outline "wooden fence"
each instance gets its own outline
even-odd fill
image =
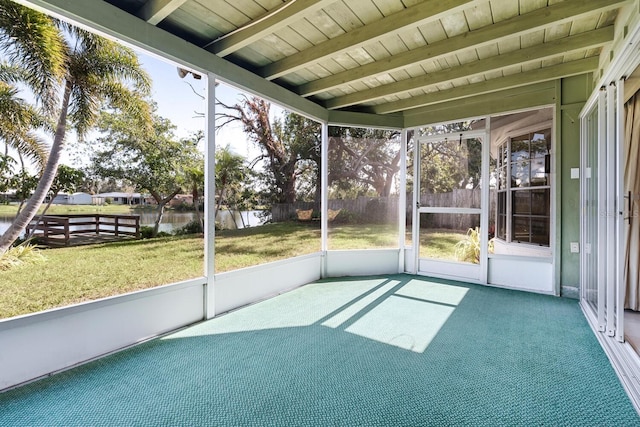
[[[27,233],[35,228],[34,236],[40,243],[50,246],[67,246],[81,244],[95,243],[107,240],[119,240],[125,238],[140,238],[140,228],[139,215],[69,214],[67,215],[45,215],[37,224],[35,219],[27,228]]]

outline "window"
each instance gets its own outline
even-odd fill
[[[550,213],[551,193],[550,171],[551,129],[545,129],[510,138],[498,147],[497,181],[496,237],[508,242],[526,243],[549,247],[550,237]]]

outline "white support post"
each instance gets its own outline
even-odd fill
[[[624,281],[625,257],[625,237],[626,233],[625,210],[626,201],[624,196],[625,188],[624,181],[625,149],[624,151],[625,140],[624,87],[625,77],[622,77],[618,82],[616,102],[617,102],[616,140],[616,163],[617,177],[616,181],[617,193],[616,238],[617,236],[616,255],[617,264],[616,269],[616,321],[615,328],[616,340],[620,342],[624,342],[624,304],[626,285]]]
[[[481,266],[480,279],[480,283],[488,283],[488,243],[490,207],[490,162],[491,132],[490,117],[486,117],[485,122],[485,135],[482,142],[481,177],[481,221],[480,228],[481,232],[480,243],[480,268]]]
[[[414,131],[414,149],[413,180],[413,194],[412,217],[412,234],[414,266],[411,273],[416,274],[419,269],[420,244],[419,225],[420,217],[418,212],[420,203],[420,184],[421,180],[420,173],[420,144],[417,133],[418,129]]]
[[[606,140],[607,156],[607,188],[606,213],[607,241],[606,260],[607,266],[606,273],[606,332],[608,336],[614,336],[615,332],[616,282],[616,222],[616,128],[616,86],[613,82],[607,86],[607,136]]]
[[[601,87],[598,100],[598,205],[598,247],[597,251],[598,255],[598,276],[597,280],[598,290],[597,298],[598,312],[598,331],[605,331],[606,319],[605,306],[606,294],[606,257],[603,255],[606,254],[607,231],[606,226],[607,207],[606,200],[607,184],[606,138],[607,134],[606,107],[606,90]]]
[[[398,238],[399,252],[398,272],[402,274],[405,270],[405,249],[406,241],[405,237],[406,229],[406,205],[407,201],[406,194],[406,184],[407,180],[406,173],[407,163],[406,159],[407,155],[407,130],[406,128],[401,131],[401,142],[400,151],[401,155],[400,162],[400,174],[398,206],[398,226],[399,234]]]
[[[579,260],[580,258],[579,279],[579,296],[580,300],[587,300],[586,288],[587,284],[585,271],[587,259],[587,253],[586,246],[588,241],[586,231],[587,227],[586,224],[589,214],[586,208],[587,194],[587,163],[589,146],[588,145],[589,137],[588,122],[587,118],[582,117],[580,121],[580,173],[579,177],[580,213],[580,232],[579,237],[580,247]]]
[[[215,263],[215,90],[216,84],[215,75],[207,72],[207,89],[205,98],[206,102],[205,143],[205,178],[204,201],[204,240],[204,274],[206,278],[206,284],[204,290],[204,316],[206,320],[215,316],[215,298],[214,285]]]
[[[321,181],[319,185],[321,185],[321,238],[322,266],[321,277],[327,277],[327,261],[328,239],[328,142],[328,122],[323,122],[321,126]]]

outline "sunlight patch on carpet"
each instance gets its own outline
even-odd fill
[[[454,307],[394,296],[392,296],[381,303],[344,331],[380,342],[422,354],[456,308]]]

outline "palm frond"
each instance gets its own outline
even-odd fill
[[[21,154],[26,156],[42,167],[46,161],[49,151],[48,147],[33,131],[33,129],[40,128],[46,128],[47,120],[32,106],[22,99],[17,96],[18,90],[14,87],[4,82],[0,82],[0,140],[4,141],[16,150]]]
[[[52,110],[57,102],[57,88],[67,72],[65,65],[68,52],[68,47],[62,34],[51,18],[44,14],[17,4],[9,0],[0,0],[0,51],[4,52],[10,62],[30,72],[24,76],[25,83],[31,87],[37,99],[48,110]]]

